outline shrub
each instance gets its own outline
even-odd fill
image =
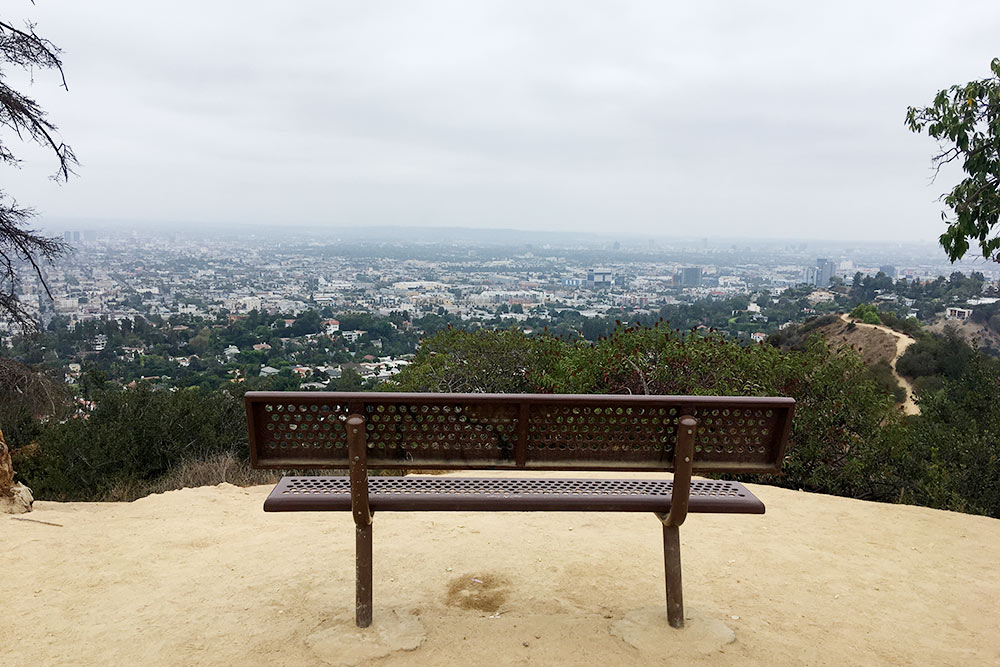
[[[941,376],[954,380],[959,378],[976,352],[953,328],[948,328],[942,337],[923,337],[907,349],[897,362],[897,371],[902,375],[912,378],[919,378],[929,376]]]
[[[985,355],[977,354],[971,356],[961,374],[955,379],[936,377],[938,387],[932,392],[919,391],[921,414],[913,423],[912,456],[918,467],[911,477],[913,482],[906,490],[905,499],[934,507],[985,514],[1000,518],[1000,434],[1000,362]]]
[[[880,388],[893,397],[896,403],[901,403],[906,400],[906,390],[900,386],[889,363],[883,360],[878,362],[870,367],[874,379]]]
[[[850,313],[850,317],[868,324],[878,325],[882,324],[879,314],[875,306],[871,304],[867,304],[863,303],[856,306]]]
[[[813,337],[801,352],[786,353],[770,346],[742,346],[718,335],[683,334],[661,326],[625,328],[594,344],[522,338],[509,332],[449,332],[425,342],[427,351],[399,375],[397,387],[422,391],[451,391],[454,386],[475,386],[478,391],[523,391],[522,387],[552,393],[600,393],[793,396],[798,404],[784,475],[767,477],[768,483],[835,494],[883,500],[895,498],[900,487],[896,474],[897,460],[906,454],[901,417],[856,353],[833,354],[818,337]],[[508,371],[484,373],[484,366]],[[476,358],[489,353],[488,361]]]
[[[144,384],[135,389],[104,389],[95,397],[96,409],[85,416],[45,426],[39,436],[36,449],[19,457],[17,468],[21,477],[39,498],[66,500],[88,500],[99,496],[118,483],[128,480],[139,482],[150,481],[165,474],[182,461],[207,458],[214,454],[229,453],[238,458],[248,458],[248,448],[244,410],[238,396],[225,392],[192,388],[173,391],[156,391]]]

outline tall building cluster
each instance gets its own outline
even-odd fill
[[[835,272],[836,267],[834,263],[828,259],[822,258],[818,258],[814,267],[809,267],[804,270],[803,282],[812,285],[824,287],[829,285]]]

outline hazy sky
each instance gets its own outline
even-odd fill
[[[958,178],[954,172],[929,183],[933,140],[907,132],[903,123],[906,105],[928,103],[939,88],[989,75],[989,59],[1000,55],[1000,2],[591,2],[395,2],[183,0],[27,0],[5,4],[4,14],[37,20],[39,33],[63,47],[69,93],[48,73],[37,74],[30,93],[43,103],[82,162],[78,177],[62,187],[46,180],[55,163],[41,151],[22,150],[24,169],[3,171],[4,189],[49,218],[359,225],[398,224],[624,232],[658,235],[932,240],[943,230],[936,198]]]

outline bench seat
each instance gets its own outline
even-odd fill
[[[670,512],[672,480],[637,479],[467,478],[406,476],[402,477],[370,477],[368,481],[369,504],[372,511],[563,511]],[[291,476],[282,478],[265,501],[264,510],[270,512],[295,511],[351,511],[350,478],[345,476]],[[688,511],[708,513],[764,514],[765,505],[740,483],[727,481],[692,480]]]

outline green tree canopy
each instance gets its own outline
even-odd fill
[[[916,134],[925,131],[939,142],[940,152],[931,159],[937,173],[946,164],[959,160],[967,177],[941,198],[952,213],[943,212],[942,217],[948,224],[948,228],[939,240],[952,262],[962,258],[969,248],[971,239],[977,241],[984,257],[1000,262],[1000,238],[991,235],[1000,218],[1000,57],[991,61],[992,77],[954,86],[937,93],[930,107],[908,107],[905,124]]]

